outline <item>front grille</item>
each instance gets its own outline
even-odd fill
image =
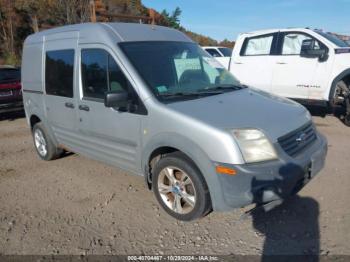
[[[293,157],[296,156],[312,144],[316,139],[316,132],[312,122],[310,122],[305,125],[283,136],[278,139],[278,142],[284,151],[289,155]]]

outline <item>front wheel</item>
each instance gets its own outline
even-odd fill
[[[167,213],[178,220],[189,221],[202,217],[209,213],[211,209],[210,195],[206,184],[203,177],[197,167],[185,156],[178,152],[169,154],[159,160],[154,167],[152,179],[154,193],[159,203]]]
[[[332,93],[332,97],[330,101],[330,104],[334,115],[338,117],[343,120],[345,125],[350,126],[350,88],[345,81],[341,80],[336,85]]]

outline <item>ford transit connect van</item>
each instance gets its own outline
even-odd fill
[[[75,152],[143,176],[148,187],[153,190],[157,200],[167,213],[180,220],[191,220],[202,217],[212,211],[225,211],[255,203],[259,205],[278,202],[297,192],[323,168],[327,149],[326,139],[318,133],[307,110],[295,102],[243,86],[219,63],[181,32],[168,28],[150,25],[115,23],[95,23],[66,26],[37,33],[28,37],[24,44],[22,70],[22,78],[25,112],[33,134],[35,147],[40,158],[47,160],[58,158],[64,150]]]

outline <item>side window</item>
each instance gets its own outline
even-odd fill
[[[313,39],[309,36],[305,34],[299,33],[289,33],[284,35],[283,40],[282,51],[282,55],[300,55],[301,51],[302,43],[305,40],[309,40]],[[315,49],[321,49],[320,44],[317,40],[315,44]]]
[[[263,36],[256,37],[252,38],[249,38],[245,40],[243,53],[241,55],[249,56],[260,55],[269,55],[271,50],[273,39],[273,35],[265,35]]]
[[[212,48],[209,48],[205,50],[212,56],[215,57],[222,57],[222,56],[217,50]]]
[[[127,91],[129,90],[131,85],[120,68],[112,57],[109,54],[108,59],[108,72],[109,76],[108,79],[109,90],[112,91],[119,91],[123,90]]]
[[[104,50],[100,49],[84,49],[81,53],[82,76],[83,92],[83,97],[88,98],[92,98],[103,99],[107,91],[129,90],[131,85],[111,55],[107,54],[109,53]]]
[[[83,97],[94,98],[98,98],[103,99],[106,91],[108,91],[108,82],[107,84],[108,77],[107,73],[108,67],[108,54],[106,51],[97,49],[85,49],[87,50],[82,50],[81,55],[82,76],[83,92]]]
[[[73,98],[73,80],[74,70],[73,72],[74,64],[74,50],[59,50],[55,51],[46,51],[45,82],[46,94],[51,95]]]

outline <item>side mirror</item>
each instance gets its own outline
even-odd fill
[[[314,39],[304,39],[302,43],[300,56],[308,58],[319,58],[319,61],[326,61],[328,58],[328,51],[324,48],[315,48],[316,42]]]
[[[128,93],[126,91],[122,90],[117,90],[119,91],[112,91],[106,92],[104,100],[104,103],[106,107],[127,108],[128,107],[129,101],[128,97],[129,97]]]

